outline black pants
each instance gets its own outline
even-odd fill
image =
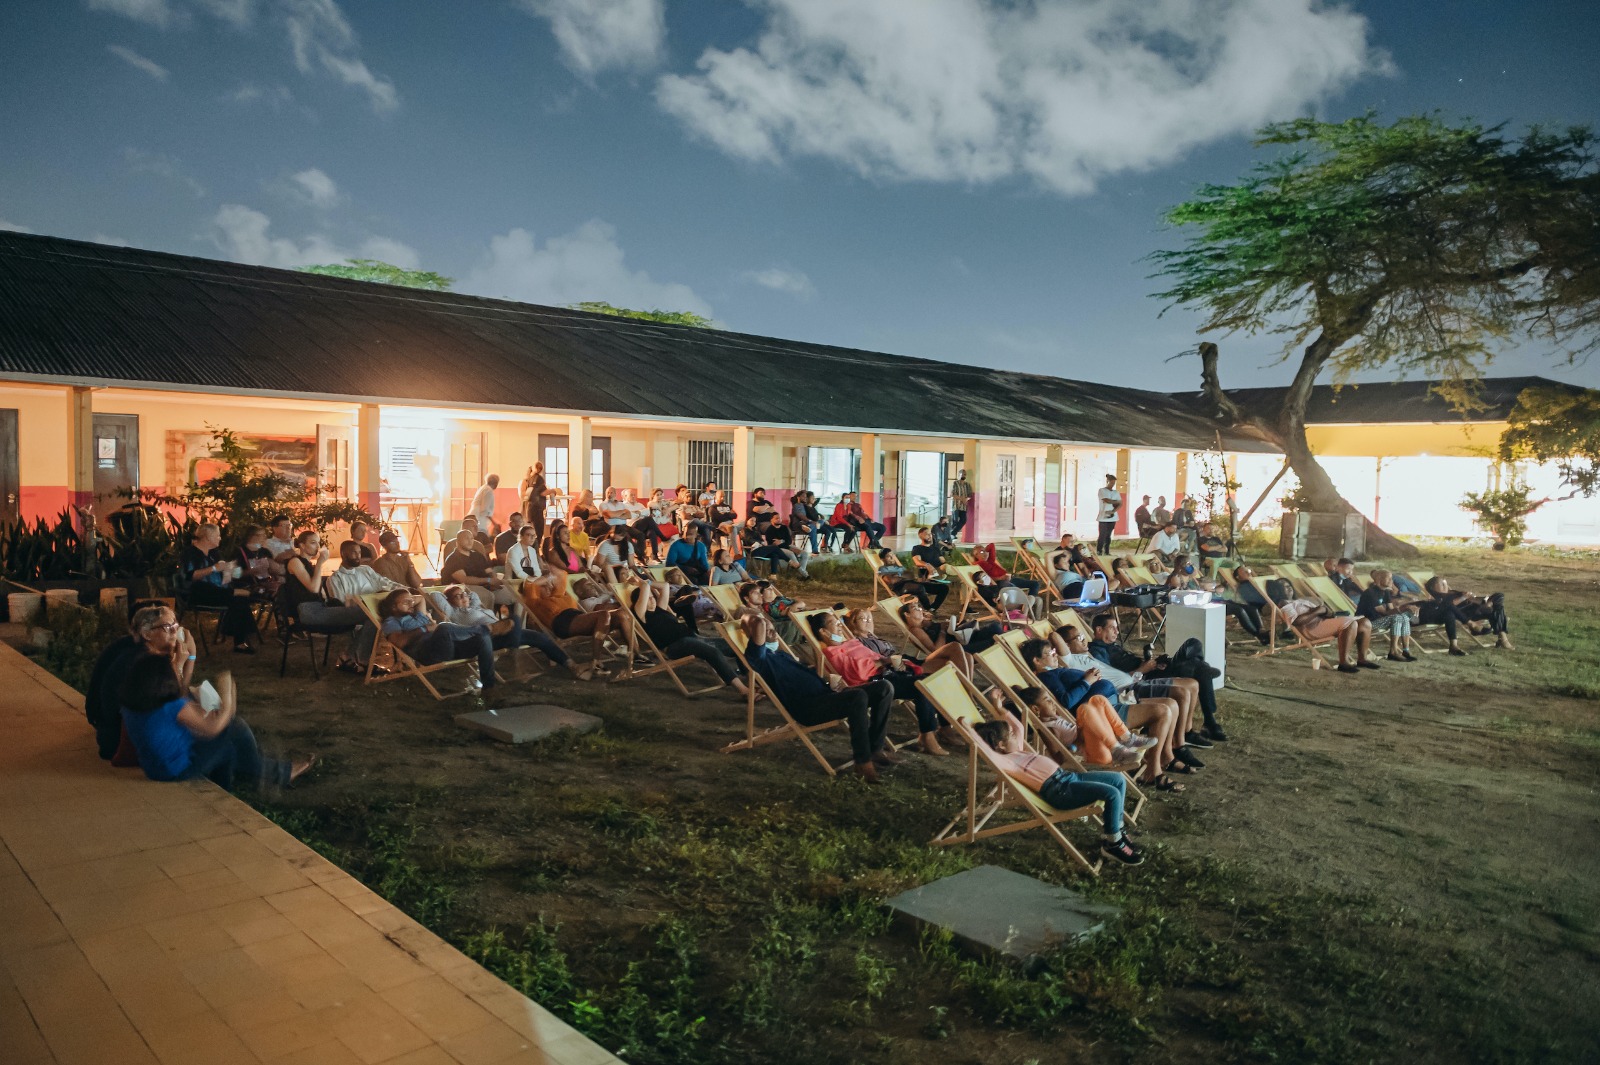
[[[536,545],[541,544],[544,538],[545,526],[544,500],[540,499],[536,504],[525,501],[525,511],[526,523],[532,526],[536,531]]]
[[[198,581],[190,586],[188,598],[191,605],[203,607],[226,607],[219,624],[221,634],[232,638],[236,644],[257,638],[258,633],[248,596],[235,596],[231,589]]]
[[[950,591],[950,583],[942,580],[916,580],[908,579],[895,582],[892,587],[897,595],[909,594],[915,596],[925,611],[935,613],[945,601]]]
[[[1096,554],[1101,555],[1109,554],[1111,548],[1112,539],[1116,522],[1112,521],[1099,521],[1098,526],[1098,534],[1096,544]]]
[[[915,678],[908,672],[885,671],[878,679],[889,683],[893,690],[896,699],[912,700],[918,722],[919,733],[933,732],[941,726],[937,712],[924,694],[916,687]]]
[[[1187,677],[1196,681],[1199,689],[1198,700],[1205,725],[1215,726],[1217,707],[1213,679],[1210,675],[1210,670],[1203,658],[1195,658],[1172,669],[1151,673],[1152,677],[1162,676]]]
[[[738,675],[737,671],[717,647],[708,641],[698,637],[682,637],[662,649],[665,654],[673,658],[686,657],[695,657],[708,664],[725,684],[731,683]]]
[[[681,562],[674,564],[692,583],[698,586],[704,586],[708,584],[710,579],[710,570],[696,562],[690,562]]]
[[[1226,615],[1237,618],[1241,627],[1247,634],[1259,638],[1262,634],[1262,622],[1259,610],[1250,604],[1238,602],[1223,601]]]
[[[891,684],[882,680],[874,680],[863,686],[819,695],[809,700],[785,704],[796,721],[804,725],[817,725],[836,720],[844,719],[849,727],[853,757],[857,764],[865,764],[883,746],[889,714],[895,695]]]
[[[631,532],[641,551],[645,550],[648,545],[655,545],[652,551],[659,551],[659,546],[664,543],[666,539],[659,526],[652,516],[648,515],[635,521],[631,526]]]
[[[1420,602],[1417,620],[1418,624],[1439,624],[1444,627],[1447,639],[1452,644],[1456,642],[1458,637],[1458,625],[1465,625],[1468,621],[1457,609],[1454,604],[1438,600]]]

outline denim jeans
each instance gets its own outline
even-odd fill
[[[282,786],[288,783],[290,766],[288,762],[262,756],[250,727],[236,716],[221,733],[208,739],[196,739],[191,749],[191,762],[181,779],[207,778],[230,792],[243,783],[258,787],[267,785]]]
[[[1075,773],[1062,769],[1050,777],[1039,790],[1039,796],[1056,809],[1069,810],[1099,801],[1104,803],[1102,823],[1106,835],[1116,837],[1121,835],[1127,780],[1121,773],[1094,771]]]
[[[492,687],[497,681],[494,664],[494,650],[492,640],[486,626],[467,627],[449,623],[440,623],[433,631],[426,634],[408,649],[410,656],[421,665],[426,665],[476,656],[480,681],[485,689]]]
[[[568,661],[568,655],[548,636],[536,629],[525,628],[523,616],[513,614],[513,626],[510,631],[499,636],[491,636],[492,645],[497,648],[524,647],[531,647],[537,650],[556,665],[565,666]]]

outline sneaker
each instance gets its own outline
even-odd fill
[[[1358,666],[1341,663],[1336,668],[1338,672],[1352,674],[1360,673]]]
[[[1185,743],[1189,746],[1204,749],[1209,749],[1214,745],[1199,731],[1191,730],[1185,734],[1184,739]]]
[[[1208,725],[1201,731],[1214,743],[1223,743],[1228,742],[1229,737],[1220,726]]]
[[[1120,772],[1130,772],[1139,768],[1142,763],[1142,757],[1140,753],[1119,745],[1112,749],[1110,762],[1108,764],[1112,770]]]
[[[1100,853],[1107,858],[1125,865],[1134,866],[1141,864],[1144,860],[1142,853],[1134,847],[1125,834],[1115,840],[1103,840]]]
[[[1357,663],[1357,667],[1373,670],[1377,670],[1381,668],[1378,663],[1369,659],[1364,659]]]
[[[1155,737],[1135,733],[1131,733],[1118,744],[1130,750],[1141,751],[1157,746],[1160,741]]]

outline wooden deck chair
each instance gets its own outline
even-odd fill
[[[1022,574],[1040,583],[1040,594],[1046,596],[1051,600],[1061,600],[1062,594],[1055,582],[1054,575],[1047,556],[1033,538],[1013,537],[1012,542],[1015,547],[1012,572]],[[1016,568],[1016,560],[1022,560],[1022,570]]]
[[[1098,876],[1101,862],[1091,862],[1061,831],[1058,825],[1099,815],[1094,805],[1063,811],[1048,805],[1031,787],[1011,776],[997,754],[980,739],[972,728],[988,718],[982,707],[988,703],[954,666],[947,666],[918,681],[918,687],[969,746],[966,804],[929,843],[936,846],[966,843],[1031,829],[1042,829],[1074,860],[1092,875]],[[998,778],[995,785],[980,795],[979,771],[983,764]],[[1021,820],[990,826],[997,813],[1013,807],[1023,815]]]
[[[885,616],[906,649],[912,651],[921,657],[921,648],[914,640],[900,612],[905,604],[914,600],[913,596],[894,596],[879,600],[876,604],[881,614]]]
[[[467,693],[467,689],[445,696],[429,679],[427,674],[457,666],[475,667],[475,659],[454,659],[427,665],[420,664],[402,649],[390,642],[383,629],[378,606],[388,593],[376,592],[359,596],[358,601],[370,624],[376,627],[377,633],[363,682],[369,684],[406,679],[417,679],[437,701]],[[391,662],[388,673],[380,674],[374,671],[378,661],[386,652]]]
[[[1443,625],[1438,623],[1425,624],[1414,622],[1412,629],[1411,646],[1421,653],[1440,653],[1448,649],[1448,641]],[[1435,576],[1434,571],[1424,570],[1409,570],[1404,573],[1423,590],[1424,602],[1428,596],[1427,582]],[[1445,646],[1438,648],[1424,648],[1416,638],[1417,634],[1426,635],[1437,635]],[[1478,647],[1485,646],[1467,625],[1460,625],[1457,632]]]
[[[830,608],[815,608],[790,613],[796,628],[801,634],[805,645],[808,649],[818,676],[826,678],[832,671],[827,664],[823,650],[823,646],[812,628],[810,621],[815,616],[834,613]]]
[[[1004,627],[1014,624],[993,605],[980,594],[975,574],[982,572],[975,566],[953,566],[947,565],[944,570],[952,585],[952,591],[957,593],[960,597],[956,613],[957,619],[965,619],[970,611],[980,620],[994,621]]]
[[[1070,626],[1082,635],[1086,641],[1093,639],[1093,633],[1087,621],[1076,611],[1068,609],[1063,609],[1051,613],[1048,619],[1053,628],[1059,628],[1063,626]]]
[[[1305,579],[1305,583],[1315,595],[1319,599],[1333,611],[1351,614],[1356,614],[1356,604],[1352,602],[1346,593],[1336,585],[1329,576],[1313,576]]]
[[[832,765],[811,739],[809,734],[843,724],[841,719],[808,726],[797,722],[762,676],[752,668],[744,652],[744,636],[736,622],[718,622],[717,629],[745,669],[749,691],[746,701],[745,737],[721,747],[719,753],[730,753],[740,750],[752,750],[759,746],[788,739],[796,739],[802,742],[824,771],[831,776],[854,765],[853,758],[837,766]],[[755,721],[758,692],[780,716],[783,723],[757,731]]]
[[[992,645],[975,656],[979,668],[996,686],[1005,698],[1022,713],[1024,722],[1057,761],[1070,770],[1116,771],[1109,766],[1095,766],[1087,764],[1052,730],[1036,719],[1036,715],[1015,697],[1015,688],[1040,687],[1049,703],[1061,714],[1071,716],[1037,680],[1029,675],[1007,648],[999,645]],[[1124,815],[1134,824],[1146,800],[1146,794],[1137,785],[1135,772],[1126,772],[1128,800]]]
[[[1371,583],[1370,575],[1355,570],[1352,574],[1352,578],[1359,588],[1364,592]]]
[[[895,596],[895,592],[881,572],[882,563],[876,552],[869,550],[862,552],[862,557],[866,562],[872,574],[875,600],[879,595],[886,596]]]
[[[725,686],[719,678],[716,684],[704,688],[690,690],[678,674],[677,668],[701,661],[693,655],[670,659],[653,641],[635,614],[634,623],[630,626],[631,640],[627,655],[611,678],[612,683],[666,673],[684,696],[690,698],[720,690]],[[631,611],[638,587],[611,584],[610,589],[623,609]],[[642,653],[653,660],[652,664],[642,667],[637,666],[636,660]]]
[[[704,590],[722,612],[726,621],[733,621],[744,607],[739,597],[740,585],[732,584],[708,585]]]
[[[1221,568],[1215,571],[1215,575],[1219,583],[1225,586],[1228,590],[1236,591],[1238,587],[1237,579],[1234,575],[1232,566],[1227,568]]]
[[[1263,622],[1268,625],[1269,643],[1251,657],[1272,656],[1287,650],[1305,649],[1310,652],[1312,669],[1331,668],[1330,664],[1317,648],[1338,642],[1334,637],[1313,641],[1285,621],[1277,605],[1268,594],[1264,577],[1256,576],[1249,581],[1256,589],[1265,605],[1266,615]],[[1280,644],[1280,633],[1285,630],[1292,634],[1294,643]]]

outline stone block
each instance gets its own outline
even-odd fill
[[[556,706],[532,704],[534,705],[513,706],[456,715],[455,720],[458,725],[480,731],[499,741],[514,744],[540,740],[564,729],[571,729],[581,734],[592,731],[602,724],[602,718]]]

